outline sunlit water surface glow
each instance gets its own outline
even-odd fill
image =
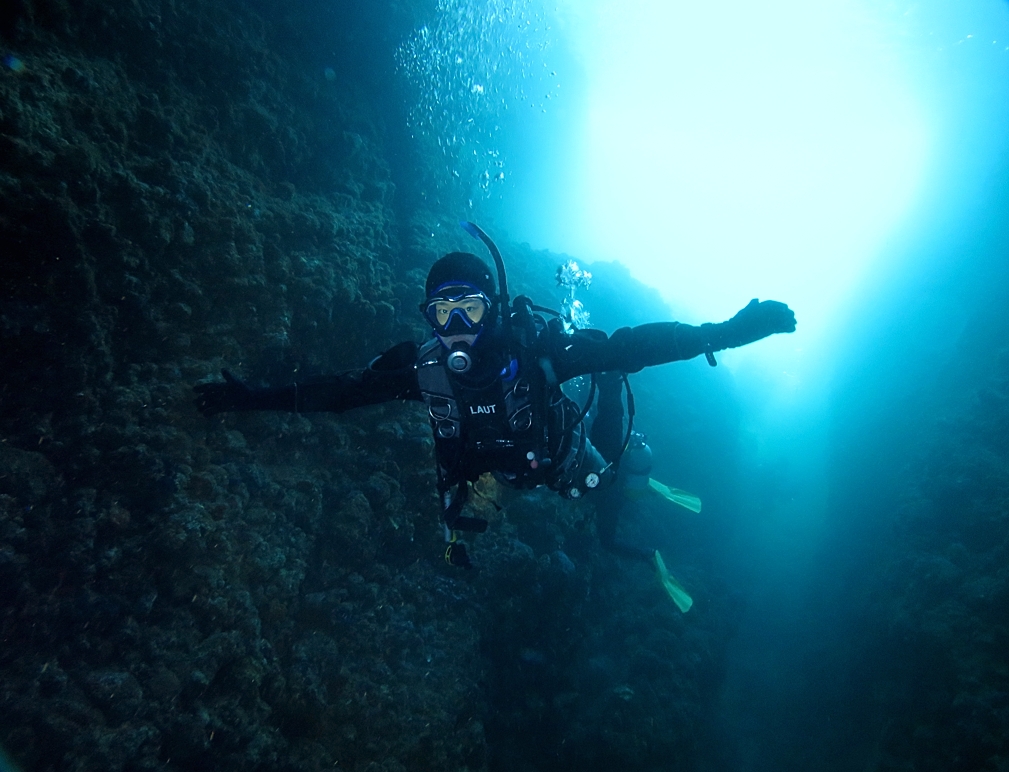
[[[634,3],[619,9],[603,0],[595,24],[582,24],[590,90],[577,209],[581,211],[576,252],[618,258],[696,321],[725,318],[751,297],[786,299],[797,308],[807,329],[818,328],[862,273],[882,239],[908,209],[920,184],[932,148],[927,121],[885,36],[853,3],[812,4],[787,0],[766,4]]]
[[[938,168],[962,167],[961,188],[948,197],[973,195],[990,160],[1005,150],[1005,132],[969,133],[1004,109],[1009,97],[1009,5],[999,0],[901,5],[860,0],[692,3],[663,1],[567,0],[554,11],[584,73],[583,103],[563,142],[567,165],[557,164],[559,182],[544,171],[524,190],[520,183],[504,207],[515,234],[538,246],[593,259],[617,259],[664,295],[684,322],[725,320],[751,297],[786,300],[800,317],[800,333],[725,356],[729,367],[754,366],[758,357],[781,375],[778,392],[794,392],[820,362],[844,312],[899,249],[893,242],[931,226],[922,201],[935,205]]]

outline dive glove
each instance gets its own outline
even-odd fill
[[[716,351],[745,345],[777,333],[790,333],[796,330],[796,322],[794,313],[786,304],[776,301],[761,301],[754,299],[728,321],[720,324],[704,324],[701,329],[707,332],[710,350]]]
[[[224,383],[201,383],[193,387],[196,397],[194,402],[198,410],[205,416],[209,417],[221,412],[248,410],[253,409],[253,389],[242,380],[235,377],[229,370],[223,369],[222,374]]]

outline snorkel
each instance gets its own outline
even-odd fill
[[[508,292],[506,271],[502,257],[499,250],[487,234],[476,224],[468,221],[463,221],[459,224],[470,236],[483,242],[494,260],[498,275],[499,292],[498,299],[502,325],[507,339],[510,340],[511,325],[510,302]]]

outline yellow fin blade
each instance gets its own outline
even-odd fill
[[[702,503],[699,497],[681,490],[671,488],[656,480],[649,478],[649,485],[650,487],[665,498],[674,503],[696,513],[701,513]]]
[[[667,593],[683,614],[688,612],[693,604],[693,600],[681,585],[669,574],[661,555],[658,550],[654,550],[654,561],[663,587]]]

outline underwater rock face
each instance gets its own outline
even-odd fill
[[[440,224],[425,212],[399,208],[391,159],[405,160],[388,132],[366,54],[392,50],[406,23],[430,11],[431,2],[390,3],[386,14],[353,15],[350,3],[118,2],[27,0],[2,11],[0,34],[23,66],[0,71],[0,631],[0,745],[26,769],[447,770],[537,768],[648,768],[674,754],[689,758],[702,681],[715,671],[729,633],[720,627],[725,592],[713,587],[693,639],[646,573],[623,574],[592,543],[564,542],[582,515],[560,500],[529,494],[513,518],[487,510],[494,528],[480,543],[480,573],[460,575],[442,563],[429,429],[421,408],[392,404],[349,415],[242,414],[205,419],[192,407],[191,385],[228,367],[259,383],[360,366],[391,343],[422,336],[414,308]],[[525,250],[516,262],[516,287],[532,283],[537,257]],[[640,614],[654,621],[642,635]]]
[[[366,451],[353,424],[284,416],[206,422],[191,408],[191,385],[227,364],[254,378],[288,377],[297,369],[331,370],[352,365],[411,329],[396,329],[397,301],[392,291],[395,238],[391,185],[374,109],[314,75],[298,52],[282,60],[269,38],[292,17],[231,3],[27,4],[3,28],[24,66],[0,76],[0,242],[3,433],[0,453],[0,570],[3,574],[2,745],[28,768],[311,768],[357,757],[396,759],[424,741],[425,731],[404,732],[398,723],[415,714],[438,737],[469,736],[443,695],[446,720],[429,712],[423,688],[390,694],[388,670],[430,669],[421,649],[460,649],[459,656],[439,665],[443,672],[471,664],[464,653],[475,632],[456,632],[425,591],[408,586],[405,601],[382,567],[370,564],[391,518],[407,519],[390,453]],[[322,620],[302,609],[305,589],[343,587],[353,574],[361,584],[331,602]],[[424,610],[398,626],[375,615],[404,607]],[[380,492],[371,505],[354,480],[371,478]],[[346,520],[347,503],[360,501],[365,510]],[[444,755],[472,752],[462,738]]]
[[[951,769],[996,770],[1009,766],[1009,544],[1006,539],[1009,513],[1009,355],[1004,349],[995,361],[988,383],[977,389],[969,405],[931,428],[928,448],[907,471],[907,494],[896,519],[892,543],[885,546],[889,559],[877,580],[878,594],[872,611],[883,633],[877,646],[867,654],[865,667],[873,680],[876,710],[887,719],[878,739],[880,769],[946,770]]]

